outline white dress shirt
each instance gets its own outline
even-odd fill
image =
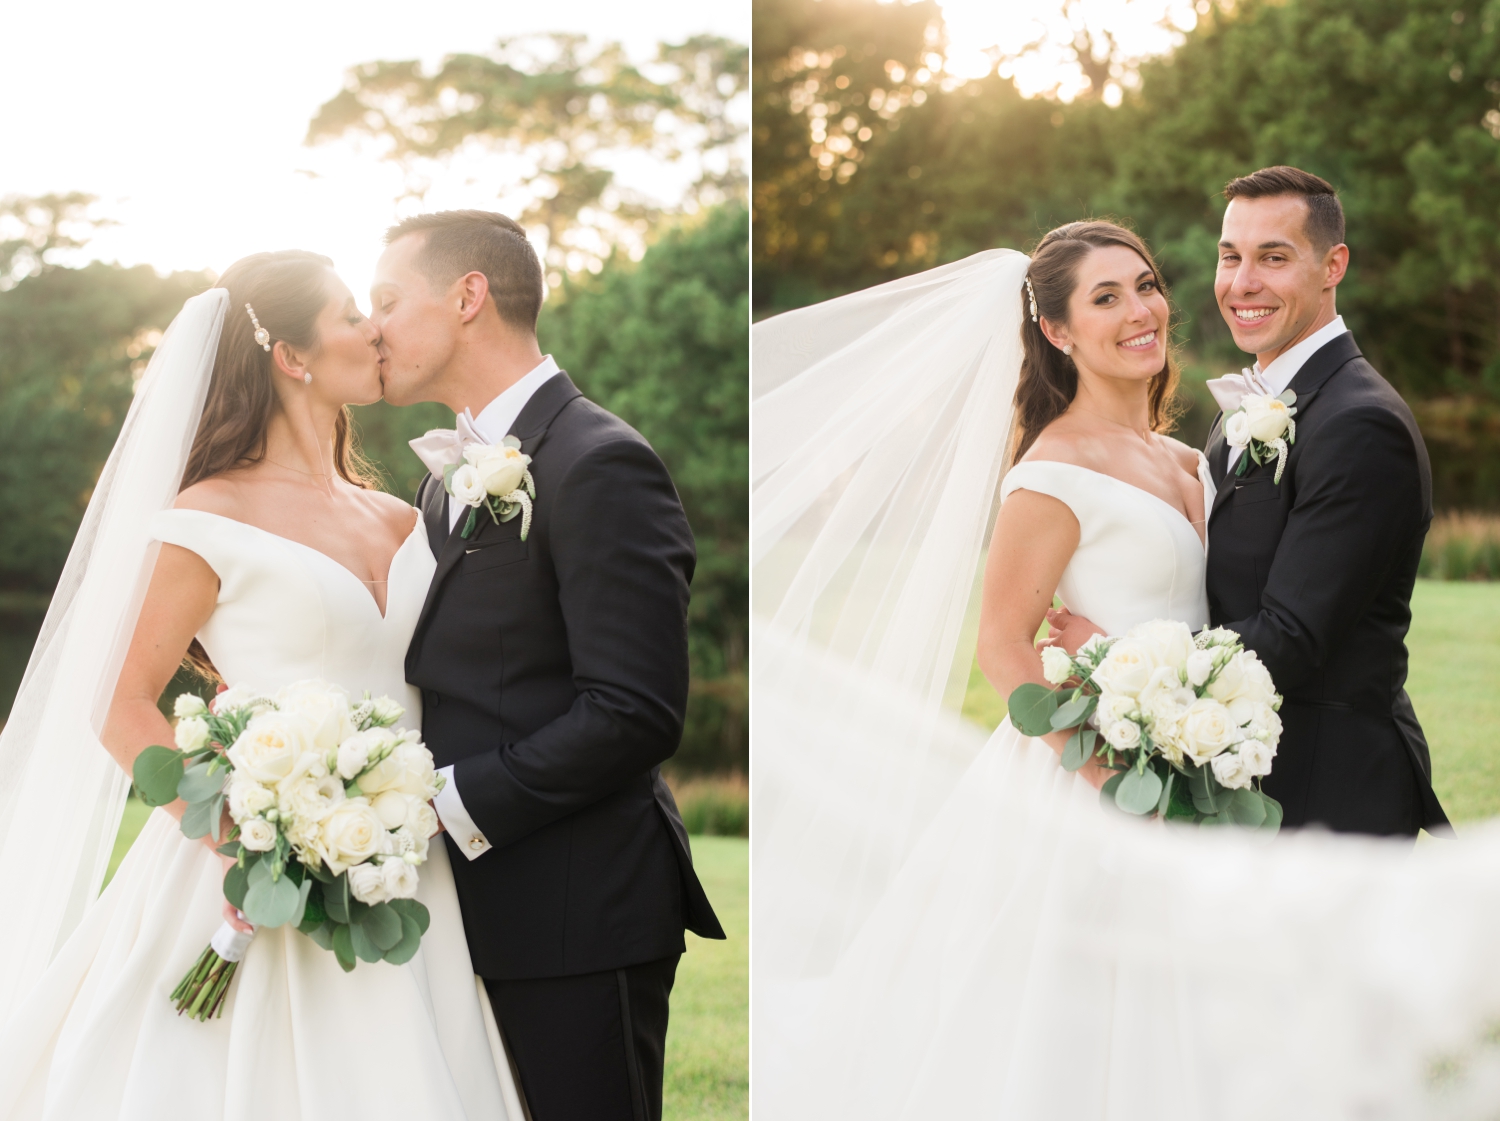
[[[1284,352],[1263,369],[1257,361],[1251,369],[1252,375],[1270,395],[1278,396],[1286,390],[1309,358],[1324,346],[1347,331],[1342,316],[1336,315],[1333,320]],[[1232,449],[1228,462],[1228,470],[1233,473],[1243,449]]]
[[[540,387],[561,371],[551,355],[547,355],[539,365],[491,401],[472,421],[475,431],[488,443],[497,444],[508,434],[527,403]],[[443,789],[435,798],[433,804],[439,819],[467,859],[474,860],[492,847],[466,810],[454,779],[454,766],[439,769],[447,781]],[[460,516],[468,510],[464,504],[449,501],[450,534]]]

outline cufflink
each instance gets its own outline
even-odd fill
[[[487,842],[482,837],[476,836],[470,838],[468,842],[468,846],[470,850],[477,853],[482,851],[486,846]]]

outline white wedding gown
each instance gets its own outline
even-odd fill
[[[1456,845],[1360,841],[1306,832],[1267,843],[1237,830],[1199,830],[1141,822],[1103,809],[1092,786],[1061,769],[1055,751],[1002,723],[955,782],[910,847],[890,842],[889,874],[876,869],[868,901],[853,886],[898,823],[869,818],[875,780],[848,765],[876,739],[917,738],[898,698],[870,688],[862,728],[834,726],[822,712],[825,697],[847,693],[859,673],[809,662],[790,685],[757,697],[757,742],[778,747],[757,756],[756,796],[774,800],[776,832],[755,839],[782,883],[757,880],[754,1090],[758,1116],[793,1121],[996,1118],[1006,1121],[1165,1121],[1491,1117],[1500,1098],[1500,965],[1500,835]],[[1058,589],[1067,606],[1115,635],[1153,617],[1206,625],[1205,548],[1189,522],[1165,501],[1111,477],[1062,463],[1022,462],[1005,475],[1002,496],[1022,488],[1059,497],[1079,518],[1082,538]],[[791,884],[797,852],[825,854],[862,832],[872,834],[826,879]],[[764,631],[756,655],[773,663],[796,647]],[[855,916],[852,937],[834,928],[805,914]],[[945,733],[956,757],[967,749],[957,726]],[[1200,467],[1208,510],[1213,485]]]
[[[184,838],[175,820],[159,809],[153,813],[117,873],[25,1000],[0,1014],[0,1117],[8,1121],[330,1121],[522,1119],[514,1083],[483,987],[473,974],[445,846],[435,842],[421,871],[420,898],[432,919],[417,956],[405,966],[362,962],[346,975],[333,956],[290,927],[258,931],[239,969],[221,1018],[202,1023],[177,1015],[167,997],[221,923],[221,863],[202,843]],[[402,726],[420,727],[420,697],[404,680],[403,661],[435,564],[420,521],[392,559],[385,615],[354,573],[310,547],[233,520],[198,511],[168,510],[154,516],[152,536],[195,551],[213,567],[221,581],[217,607],[199,637],[225,680],[270,690],[310,677],[396,699],[407,708]]]

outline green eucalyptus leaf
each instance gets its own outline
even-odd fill
[[[277,927],[300,919],[305,898],[301,889],[287,876],[273,876],[273,862],[264,860],[255,865],[248,877],[248,885],[241,910],[252,923],[258,926]]]
[[[425,934],[430,926],[430,914],[425,905],[414,899],[396,899],[390,901],[387,905],[402,915],[411,917],[418,925],[420,933]]]
[[[331,938],[332,949],[341,968],[346,972],[352,971],[356,965],[356,956],[352,943],[351,928],[344,924],[336,924],[333,929]]]
[[[385,951],[384,960],[392,964],[400,965],[411,961],[420,945],[422,931],[415,920],[409,914],[401,914],[402,937],[395,946]]]
[[[1065,770],[1071,772],[1079,770],[1088,760],[1090,754],[1084,745],[1083,729],[1079,728],[1068,740],[1064,748],[1061,759],[1061,764]]]
[[[132,779],[138,795],[145,804],[152,806],[167,805],[176,799],[178,787],[184,773],[182,752],[156,744],[143,749],[132,765]]]
[[[1057,691],[1035,683],[1025,683],[1012,692],[1008,701],[1008,709],[1012,724],[1025,735],[1036,737],[1044,735],[1052,731],[1051,717],[1058,707]]]
[[[351,898],[346,874],[341,874],[330,884],[325,884],[323,892],[323,905],[330,918],[341,924],[348,924],[350,920],[350,908]]]
[[[199,839],[209,835],[213,826],[214,819],[214,799],[190,803],[184,812],[181,821],[181,829],[184,835],[191,839]]]
[[[330,921],[326,921],[312,928],[308,928],[305,920],[302,929],[318,946],[327,951],[333,950],[333,933],[336,925]]]
[[[1101,804],[1107,808],[1112,810],[1116,808],[1115,795],[1124,778],[1125,772],[1120,772],[1107,779],[1100,790]]]
[[[1176,773],[1169,770],[1167,774],[1162,792],[1157,804],[1156,811],[1159,815],[1165,817],[1171,805],[1171,801],[1173,788],[1176,783]]]
[[[361,916],[358,925],[384,954],[402,940],[402,924],[401,915],[383,902],[372,906]]]
[[[1234,823],[1243,827],[1256,828],[1264,823],[1267,811],[1262,797],[1259,792],[1251,789],[1237,789],[1230,798],[1227,812]]]
[[[187,802],[194,803],[210,799],[222,792],[229,773],[226,769],[213,766],[210,761],[198,763],[186,769],[178,783],[177,796]]]
[[[248,888],[248,880],[250,869],[237,863],[228,869],[224,878],[223,887],[225,898],[235,907],[243,912],[246,892]]]
[[[1098,696],[1081,696],[1061,705],[1050,717],[1050,730],[1062,730],[1082,724],[1097,706]]]
[[[350,932],[351,944],[355,955],[362,960],[369,962],[379,962],[383,957],[384,952],[375,942],[363,924],[352,924],[347,928]]]
[[[1283,819],[1283,809],[1278,801],[1260,792],[1266,811],[1266,817],[1260,827],[1263,831],[1273,834],[1279,832]]]
[[[1115,793],[1115,804],[1125,812],[1137,815],[1145,815],[1154,812],[1161,795],[1163,784],[1160,776],[1149,768],[1144,771],[1131,770],[1125,773]]]

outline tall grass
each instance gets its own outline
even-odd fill
[[[1429,579],[1483,581],[1500,580],[1500,515],[1451,512],[1440,515],[1434,519],[1425,542],[1418,574]]]

